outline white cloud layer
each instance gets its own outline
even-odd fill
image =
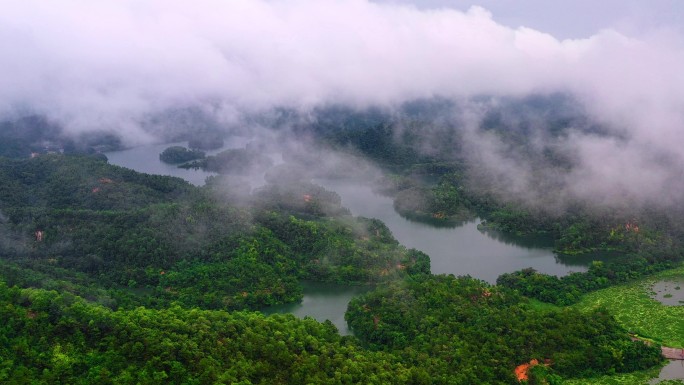
[[[115,127],[121,131],[136,132],[138,122],[146,116],[169,108],[200,104],[228,117],[236,110],[257,110],[274,106],[309,107],[324,103],[373,104],[394,104],[417,98],[436,96],[461,98],[481,94],[517,96],[535,92],[569,92],[579,96],[593,117],[623,131],[630,142],[626,145],[579,138],[573,143],[585,167],[576,173],[592,183],[608,180],[628,187],[640,174],[648,173],[649,189],[663,188],[674,179],[669,171],[648,172],[661,165],[652,154],[664,154],[676,168],[684,165],[684,44],[676,29],[651,29],[648,34],[628,37],[609,28],[585,39],[559,40],[544,32],[524,27],[513,28],[497,23],[486,9],[473,7],[466,12],[445,8],[425,9],[391,3],[373,3],[366,0],[228,0],[67,0],[56,2],[37,0],[2,0],[0,16],[0,115],[25,110],[45,113],[74,131]],[[639,168],[631,172],[617,166],[629,158]],[[590,166],[596,160],[602,167]]]

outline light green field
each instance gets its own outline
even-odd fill
[[[602,306],[609,310],[616,318],[621,325],[631,332],[655,341],[665,346],[680,348],[684,347],[684,306],[667,306],[651,298],[651,287],[655,282],[666,279],[679,279],[684,278],[684,265],[675,269],[662,272],[648,278],[624,285],[604,289],[588,294],[575,306],[584,310]]]
[[[666,306],[651,298],[651,288],[654,283],[663,280],[679,279],[684,278],[684,265],[675,269],[662,272],[648,278],[624,285],[604,289],[586,295],[576,307],[583,310],[592,309],[601,306],[609,310],[623,327],[632,332],[666,346],[675,347],[684,347],[684,306]],[[650,381],[658,376],[661,368],[656,368],[647,371],[601,377],[589,379],[566,380],[563,384],[572,385],[648,385]],[[665,385],[684,384],[681,380],[660,381],[657,385]]]
[[[570,380],[565,380],[562,385],[648,385],[652,379],[658,377],[661,368],[657,368],[646,371],[608,376],[603,376],[595,378],[586,378]],[[680,382],[666,381],[658,382],[658,385],[666,385],[683,384]]]

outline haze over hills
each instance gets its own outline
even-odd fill
[[[283,383],[518,384],[514,368],[529,364],[528,383],[559,384],[568,379],[594,381],[599,375],[652,377],[662,361],[657,330],[642,344],[640,332],[604,308],[580,309],[576,305],[589,294],[663,273],[677,275],[684,257],[684,42],[681,21],[672,15],[683,6],[664,0],[644,4],[609,0],[590,7],[586,1],[558,3],[565,19],[596,11],[572,28],[566,19],[553,28],[554,10],[536,0],[511,2],[323,0],[67,1],[0,1],[0,130],[0,318],[7,321],[0,329],[0,383],[154,384]],[[585,259],[582,270],[559,277],[527,269],[504,272],[493,285],[475,278],[431,274],[430,255],[403,246],[381,220],[352,216],[339,194],[316,184],[326,178],[360,183],[390,200],[387,207],[402,218],[439,232],[477,219],[479,232],[517,245],[532,237],[543,237],[549,252]],[[322,284],[363,285],[368,292],[351,300],[344,319],[356,335],[341,336],[333,323],[257,313],[267,307],[302,301],[306,281]],[[169,164],[214,173],[197,187],[179,178],[144,174],[110,164],[103,153],[153,143],[174,143],[156,155]],[[236,136],[240,147],[224,148]]]
[[[609,203],[615,199],[654,203],[677,201],[684,158],[680,148],[684,82],[680,69],[684,63],[684,47],[676,23],[633,30],[604,29],[588,35],[560,40],[540,30],[498,22],[497,15],[477,6],[462,11],[442,6],[418,8],[406,3],[355,1],[216,2],[207,0],[196,3],[149,1],[143,7],[134,2],[71,2],[69,7],[39,2],[9,2],[3,11],[0,44],[9,54],[0,73],[0,115],[10,122],[28,115],[38,115],[72,135],[94,132],[115,132],[124,145],[188,136],[187,130],[200,128],[259,133],[264,114],[284,118],[278,111],[294,111],[298,117],[315,116],[318,109],[339,105],[362,111],[370,107],[392,112],[415,100],[445,99],[460,107],[432,112],[431,121],[449,122],[465,129],[464,139],[474,150],[476,161],[489,173],[507,180],[497,188],[509,188],[511,193],[534,190],[536,176],[533,165],[512,155],[501,140],[475,130],[495,111],[501,124],[512,128],[525,113],[506,106],[508,100],[523,100],[530,95],[569,95],[580,118],[604,129],[602,136],[569,122],[565,134],[553,139],[527,128],[530,141],[541,148],[562,148],[575,167],[562,178],[568,187],[563,194]],[[654,5],[654,11],[668,8],[665,2]]]

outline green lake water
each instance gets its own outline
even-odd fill
[[[434,274],[467,275],[493,283],[500,274],[530,267],[549,274],[564,275],[574,271],[585,271],[592,258],[557,257],[546,239],[519,239],[503,235],[489,234],[477,231],[478,220],[453,228],[435,227],[428,224],[413,222],[402,217],[394,211],[392,199],[373,192],[371,188],[357,180],[321,179],[313,181],[338,193],[342,199],[342,204],[350,209],[353,214],[383,220],[399,242],[409,248],[415,248],[428,254],[431,258],[431,269]],[[288,312],[300,317],[311,316],[321,321],[330,319],[344,335],[349,332],[344,321],[344,313],[350,299],[369,288],[309,283],[304,285],[304,297],[301,303],[284,305],[263,310],[265,313]],[[110,163],[146,173],[180,177],[196,185],[202,185],[206,177],[215,174],[197,170],[189,170],[166,164],[159,160],[159,153],[171,145],[188,145],[185,143],[147,145],[121,151],[105,153]],[[240,138],[226,141],[224,148],[242,148],[247,141]]]
[[[523,239],[502,234],[480,232],[477,228],[479,221],[475,220],[453,228],[438,227],[405,219],[394,210],[391,198],[373,192],[371,188],[358,180],[320,179],[313,181],[341,195],[343,205],[351,210],[352,214],[382,220],[400,243],[407,247],[419,249],[431,257],[431,269],[434,274],[467,275],[493,283],[500,274],[530,267],[544,273],[562,276],[574,271],[585,271],[592,260],[609,260],[611,256],[598,255],[584,256],[559,256],[554,254],[548,238],[527,238]],[[343,317],[350,298],[368,291],[371,287],[353,287],[331,284],[304,282],[304,299],[299,303],[274,306],[263,310],[264,314],[289,313],[301,318],[308,316],[321,321],[330,320],[344,336],[351,333]],[[180,177],[195,185],[203,185],[206,177],[215,174],[199,170],[189,170],[166,164],[159,160],[159,154],[166,148],[173,145],[187,146],[186,143],[148,145],[120,151],[106,153],[110,163],[146,173]],[[684,293],[684,283],[669,282],[653,288],[662,301],[677,306]],[[659,378],[652,380],[651,385],[663,380],[684,378],[684,361],[671,361],[661,371]],[[228,148],[241,148],[248,142],[243,137],[227,141],[224,148],[207,153],[212,154]],[[258,177],[257,182],[264,178]],[[681,290],[675,288],[681,286]]]

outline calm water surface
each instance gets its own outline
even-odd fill
[[[658,378],[656,378],[650,381],[649,384],[654,385],[666,380],[684,380],[684,360],[670,360],[661,370]]]
[[[116,165],[132,169],[142,173],[173,176],[180,177],[197,186],[204,185],[206,177],[216,175],[216,173],[199,170],[177,168],[177,165],[168,164],[160,161],[159,156],[166,148],[173,146],[180,146],[187,147],[189,142],[177,142],[179,143],[155,144],[146,145],[120,151],[105,152],[110,164]],[[239,137],[235,137],[230,140],[226,140],[224,146],[218,150],[204,151],[208,155],[213,155],[219,152],[227,149],[244,147],[247,143],[248,139]]]
[[[371,287],[351,287],[342,285],[306,282],[303,283],[304,297],[300,303],[288,304],[273,306],[262,311],[265,314],[284,313],[290,313],[301,318],[308,316],[312,317],[320,321],[330,320],[338,329],[341,335],[348,335],[351,333],[344,319],[344,313],[350,300],[355,296],[362,294],[372,289]]]
[[[321,179],[314,182],[338,193],[342,198],[342,204],[350,209],[353,214],[382,220],[401,244],[427,253],[431,258],[432,273],[440,274],[468,275],[493,283],[500,274],[530,267],[549,274],[564,275],[574,271],[586,271],[590,258],[560,258],[554,255],[548,240],[538,239],[521,240],[503,236],[491,236],[477,230],[478,221],[473,221],[456,228],[440,228],[407,220],[394,212],[392,199],[373,192],[371,188],[359,181],[345,180]],[[311,316],[321,321],[329,319],[336,325],[342,334],[349,334],[344,318],[347,304],[352,297],[369,289],[365,288],[309,283],[304,285],[304,300],[300,303],[280,306],[265,310],[266,313],[279,312],[290,312],[300,317]],[[110,163],[145,173],[176,176],[196,185],[203,185],[206,177],[215,174],[199,170],[186,170],[159,161],[159,154],[166,148],[173,145],[187,146],[187,143],[148,145],[120,151],[106,153]],[[226,140],[224,148],[207,153],[212,154],[227,148],[242,148],[249,141],[241,137]]]
[[[478,221],[473,221],[455,228],[440,228],[407,220],[394,211],[392,199],[373,192],[371,188],[357,181],[322,179],[314,182],[338,193],[342,198],[342,204],[355,215],[380,219],[385,223],[399,242],[407,247],[420,250],[430,255],[432,272],[438,274],[469,275],[493,283],[500,274],[531,267],[541,272],[557,275],[565,275],[574,271],[586,271],[588,264],[596,257],[561,257],[554,255],[548,241],[541,239],[528,239],[524,240],[503,236],[492,236],[477,230]],[[303,283],[304,297],[301,303],[276,306],[264,310],[264,314],[281,313],[291,313],[298,317],[310,316],[320,321],[330,320],[344,336],[350,333],[344,318],[344,313],[351,298],[368,291],[369,287],[350,287],[331,284]],[[147,145],[125,150],[106,153],[110,163],[145,173],[180,177],[195,185],[203,185],[207,176],[216,174],[199,170],[186,170],[159,161],[159,154],[168,147],[175,145],[188,146],[184,143],[179,143]],[[662,369],[659,379],[654,379],[652,384],[668,379],[684,379],[684,361],[672,361]],[[240,148],[245,146],[249,140],[245,138],[234,137],[226,141],[224,148],[206,152],[211,155],[228,148]],[[666,291],[679,301],[680,290],[674,288],[679,285],[673,284],[656,290]]]
[[[671,306],[679,306],[684,305],[684,280],[668,280],[670,279],[657,282],[653,285],[651,289],[653,293],[652,297],[663,304]]]
[[[371,188],[358,182],[343,180],[326,180],[313,181],[341,195],[343,206],[349,208],[353,214],[382,220],[400,243],[409,248],[415,248],[428,254],[431,259],[431,269],[434,274],[468,275],[493,283],[500,274],[530,267],[547,274],[564,275],[574,271],[586,271],[589,261],[578,259],[563,260],[555,256],[548,239],[529,239],[516,241],[513,237],[491,236],[477,229],[478,220],[469,222],[461,226],[453,228],[434,227],[428,224],[410,221],[402,217],[394,210],[392,199],[373,192]]]

